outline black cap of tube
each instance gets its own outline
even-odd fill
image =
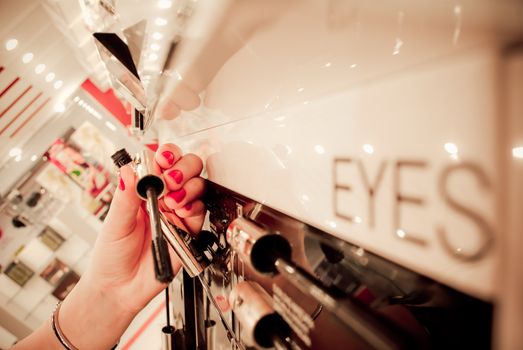
[[[132,160],[132,159],[128,152],[127,152],[125,148],[123,148],[114,153],[111,157],[115,165],[119,168],[133,161]]]

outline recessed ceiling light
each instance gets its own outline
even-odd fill
[[[155,53],[151,53],[148,57],[149,60],[152,61],[156,61],[158,59],[158,55]]]
[[[156,40],[158,40],[162,39],[163,35],[159,32],[155,32],[152,34],[152,38]]]
[[[11,157],[15,157],[21,155],[22,151],[20,148],[16,147],[15,147],[11,149],[10,148],[9,155]]]
[[[25,53],[22,57],[22,59],[23,63],[27,64],[27,63],[31,62],[34,57],[33,53],[29,52],[27,53]]]
[[[374,152],[374,147],[370,144],[364,144],[362,147],[365,152],[369,154],[373,154]]]
[[[456,144],[449,142],[448,142],[444,144],[444,149],[448,152],[446,153],[453,154],[457,154],[458,152],[458,148]]]
[[[167,20],[163,18],[159,18],[161,17],[155,19],[155,24],[158,26],[165,26],[167,24]]]
[[[163,9],[167,9],[171,7],[172,5],[172,1],[168,0],[159,0],[158,3],[158,7]]]
[[[18,40],[16,39],[10,39],[6,42],[5,46],[8,51],[14,50],[17,46],[18,44]]]
[[[105,124],[107,127],[113,131],[116,131],[116,126],[110,122],[108,121],[106,121]]]
[[[58,103],[54,106],[54,110],[59,113],[61,113],[65,111],[65,105],[62,103]]]
[[[161,47],[159,44],[155,43],[154,43],[150,45],[151,50],[155,51],[159,51]]]
[[[54,85],[53,85],[55,89],[60,89],[62,87],[63,83],[61,80],[59,80],[55,82]]]
[[[41,74],[45,69],[46,68],[45,64],[38,64],[35,69],[35,73],[37,74]]]
[[[47,74],[45,78],[46,82],[50,82],[53,81],[55,77],[55,73],[51,72]]]

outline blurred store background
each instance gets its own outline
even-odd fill
[[[4,0],[0,4],[0,115],[0,349],[6,348],[35,329],[49,317],[57,302],[65,297],[81,276],[89,260],[91,249],[109,207],[117,178],[109,156],[122,146],[134,151],[138,147],[128,136],[130,109],[111,88],[109,78],[95,48],[91,33],[95,31],[113,31],[117,19],[114,1],[70,0]],[[146,10],[130,1],[122,10],[127,11],[125,18],[132,22],[136,18],[149,18],[144,56],[140,69],[145,83],[159,68],[160,57],[165,53],[162,37],[166,34],[170,1],[162,1]],[[147,311],[131,329],[135,332],[151,317]]]

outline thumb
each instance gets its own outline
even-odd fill
[[[130,164],[120,167],[120,173],[119,182],[112,201],[110,209],[104,223],[104,234],[106,239],[117,240],[126,236],[133,231],[136,226],[137,215],[142,201],[137,195],[135,190],[136,180],[134,172]]]

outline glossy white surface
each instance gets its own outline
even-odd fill
[[[501,47],[522,25],[514,24],[512,12],[501,11],[510,5],[505,2],[493,9],[485,2],[422,4],[402,0],[380,9],[356,2],[328,1],[303,3],[268,10],[267,23],[257,23],[252,11],[233,6],[222,30],[211,34],[210,47],[231,44],[213,56],[190,56],[191,42],[179,53],[180,77],[168,90],[175,95],[180,80],[197,92],[197,82],[210,81],[202,93],[203,105],[173,121],[157,124],[160,142],[173,141],[205,158],[209,179],[444,283],[481,298],[492,300],[498,293],[496,280],[503,215],[501,211],[502,187],[500,131],[504,128],[500,111],[499,69],[504,63]],[[235,20],[233,9],[244,15],[244,22]],[[503,35],[495,36],[489,18]],[[499,13],[505,21],[493,20]],[[369,197],[369,186],[375,190]]]

